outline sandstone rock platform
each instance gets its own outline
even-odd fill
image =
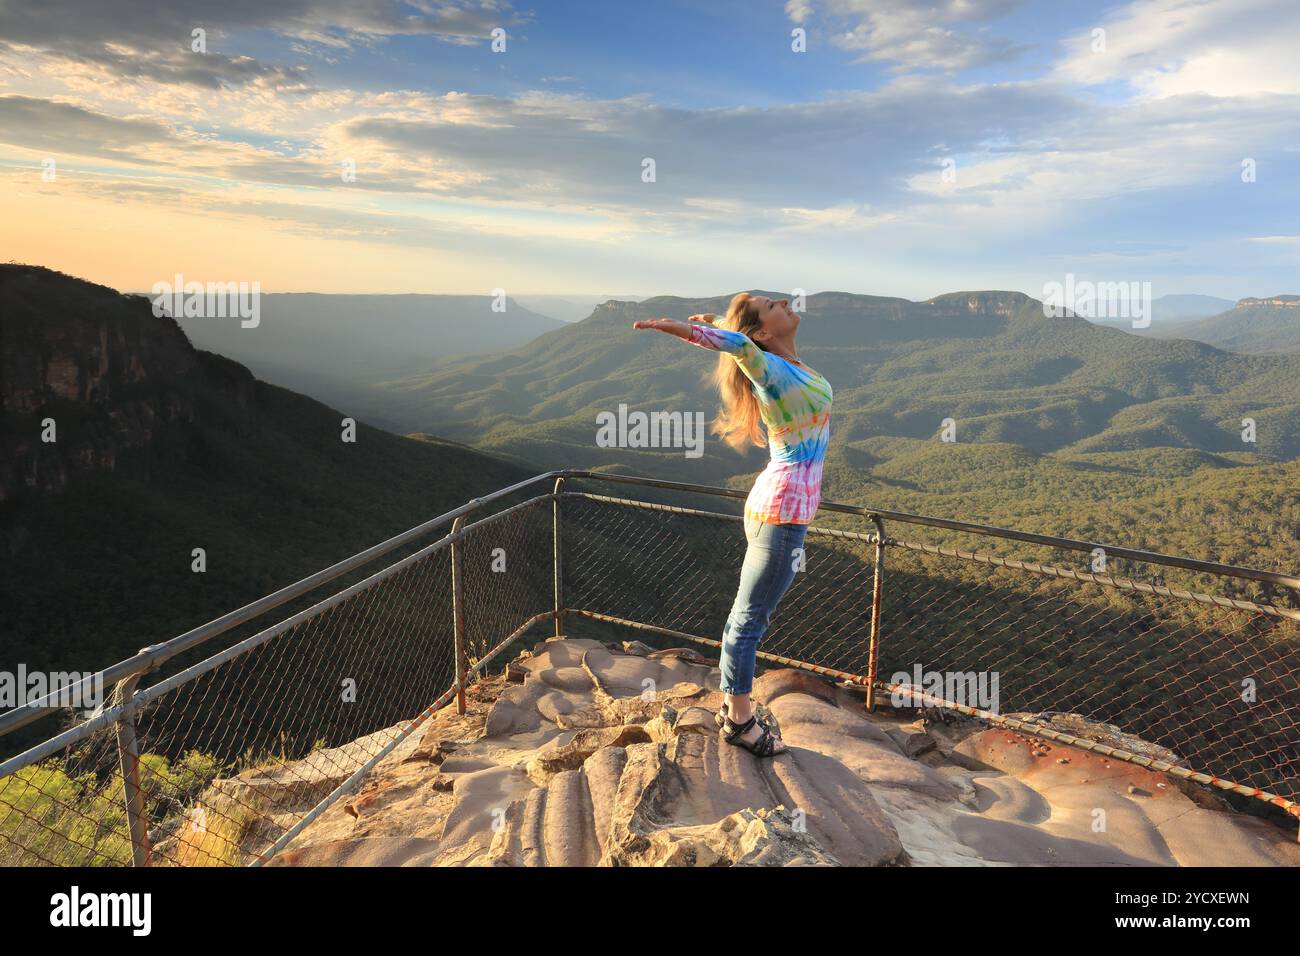
[[[340,800],[303,831],[270,865],[557,866],[635,865],[1066,866],[1267,866],[1300,864],[1294,832],[1230,809],[1211,794],[1198,795],[1168,776],[1063,745],[927,711],[865,713],[861,693],[800,670],[769,670],[755,683],[754,698],[777,726],[790,751],[763,761],[720,740],[712,718],[720,703],[716,662],[691,649],[652,650],[644,644],[556,638],[525,652],[501,674],[472,685],[465,716],[445,707],[372,770],[358,791]]]

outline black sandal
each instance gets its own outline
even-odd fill
[[[728,709],[727,704],[724,700],[715,716],[715,724],[721,730],[728,719],[727,712]],[[759,722],[761,726],[770,729],[771,725],[760,718]],[[757,716],[757,710],[755,710],[755,716]]]
[[[771,757],[783,751],[776,751],[775,746],[776,739],[767,726],[757,722],[756,716],[752,716],[745,723],[737,725],[726,719],[721,735],[727,743],[746,748],[759,757]],[[747,741],[741,738],[757,723],[762,729],[762,734],[754,741]]]

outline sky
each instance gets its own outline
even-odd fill
[[[1113,4],[1067,0],[716,0],[710,3],[436,0],[0,0],[0,260],[40,264],[125,290],[147,290],[162,280],[259,282],[262,291],[724,295],[741,289],[841,291],[921,299],[959,290],[1014,289],[1039,297],[1049,281],[1150,282],[1152,294],[1201,293],[1233,298],[1300,292],[1300,32],[1293,0],[1149,0]]]

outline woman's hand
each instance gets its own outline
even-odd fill
[[[639,330],[648,329],[663,331],[668,331],[674,327],[683,324],[678,321],[670,318],[655,318],[649,319],[639,320],[633,323],[632,327]]]
[[[704,314],[698,314],[690,316],[688,321],[693,322],[700,322],[706,324],[712,325],[716,317],[714,314],[708,313]]]
[[[632,324],[633,328],[639,330],[651,329],[667,333],[683,339],[691,340],[692,334],[692,322],[698,320],[706,324],[712,324],[713,315],[709,314],[692,315],[689,322],[683,322],[673,319],[664,317],[639,320]]]
[[[685,323],[671,318],[662,317],[649,319],[639,320],[633,323],[632,328],[640,330],[649,329],[663,332],[690,341],[692,334],[692,327],[689,323]]]

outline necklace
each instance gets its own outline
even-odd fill
[[[796,359],[786,359],[793,364],[797,365],[809,374],[814,376],[821,377],[819,373],[805,365],[800,360]]]

